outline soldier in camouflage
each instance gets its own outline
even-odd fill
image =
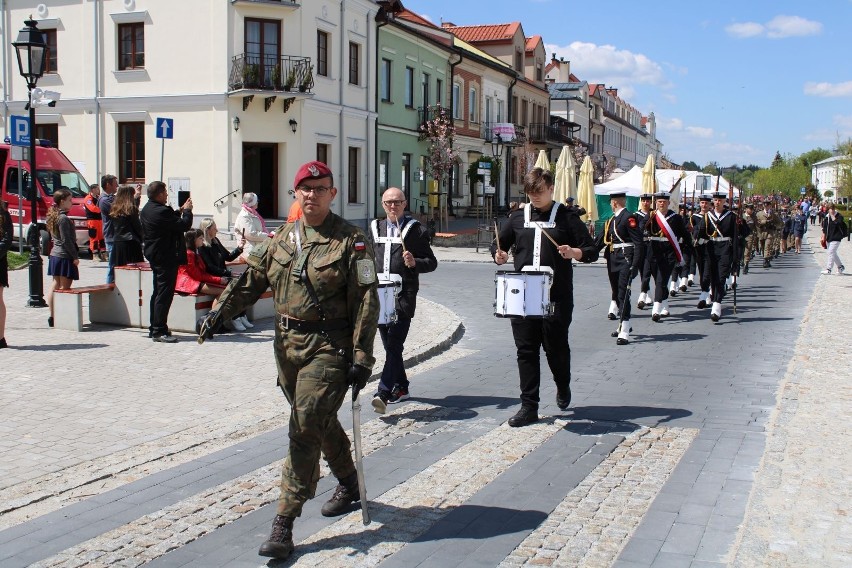
[[[255,247],[247,260],[248,268],[244,275],[231,283],[221,296],[217,313],[211,312],[202,324],[200,334],[206,337],[219,321],[227,321],[257,300],[267,288],[272,287],[277,315],[274,348],[278,371],[278,382],[291,406],[289,426],[289,451],[283,467],[279,502],[270,537],[260,548],[259,555],[280,559],[286,558],[293,552],[292,529],[294,519],[301,514],[303,504],[314,495],[320,473],[319,460],[321,452],[339,483],[333,496],[322,508],[323,515],[334,516],[350,510],[360,497],[350,441],[336,416],[350,385],[357,391],[365,385],[374,363],[373,346],[377,327],[379,308],[373,250],[362,231],[330,211],[330,204],[337,194],[331,170],[322,162],[311,162],[299,168],[294,185],[304,218],[283,224],[274,237]]]
[[[749,234],[745,238],[745,244],[743,273],[748,275],[749,269],[749,263],[758,245],[758,235],[753,204],[749,203],[745,205],[745,210],[743,216],[743,221],[749,229]]]
[[[758,240],[763,256],[763,268],[770,268],[771,264],[770,260],[774,256],[777,243],[776,235],[781,231],[782,225],[781,219],[771,206],[775,203],[770,198],[764,201],[764,208],[756,213],[756,223],[758,231]]]

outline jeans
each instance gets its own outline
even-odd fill
[[[827,262],[826,269],[830,271],[836,263],[838,269],[844,266],[838,255],[838,250],[840,245],[840,241],[829,241],[827,244],[827,250],[828,258]]]
[[[108,258],[107,278],[106,283],[109,284],[113,284],[115,281],[114,264],[114,254],[113,252],[114,244],[111,240],[110,241],[105,242]]]
[[[411,320],[401,310],[397,310],[397,321],[389,325],[380,325],[379,330],[386,356],[378,390],[390,392],[396,384],[401,388],[408,388],[409,384],[404,366],[403,357],[404,344],[410,329]]]

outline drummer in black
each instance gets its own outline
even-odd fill
[[[683,263],[683,248],[692,248],[692,239],[681,216],[675,212],[669,209],[670,197],[668,193],[655,193],[656,209],[650,214],[647,228],[650,234],[651,256],[650,264],[655,283],[655,293],[652,314],[652,321],[659,322],[661,318],[669,315],[668,302],[669,291],[668,283],[675,266]]]
[[[497,265],[504,265],[509,259],[508,251],[514,246],[514,269],[521,272],[526,266],[529,270],[553,271],[553,280],[549,298],[554,305],[553,316],[542,318],[517,317],[511,320],[512,330],[517,350],[517,358],[520,378],[521,408],[507,423],[514,428],[538,421],[540,377],[540,351],[543,346],[557,389],[556,403],[561,410],[567,409],[571,401],[570,380],[570,351],[568,343],[568,333],[573,311],[573,277],[572,260],[589,263],[598,259],[598,253],[585,225],[578,215],[553,200],[553,175],[548,171],[535,167],[524,177],[524,192],[531,201],[512,213],[499,231],[498,237],[491,246],[491,253]],[[558,248],[543,235],[544,231],[558,243]]]
[[[627,289],[629,284],[639,272],[644,263],[644,250],[643,227],[640,216],[625,209],[626,192],[610,194],[610,205],[614,215],[606,221],[603,232],[597,237],[596,244],[598,251],[604,248],[604,256],[607,261],[608,273],[613,299],[616,303],[620,319],[620,326],[613,335],[617,337],[617,345],[625,345],[629,343],[631,307]]]
[[[734,260],[736,239],[745,233],[746,237],[749,230],[745,223],[740,224],[736,215],[726,207],[727,195],[723,192],[713,193],[713,209],[703,215],[696,229],[696,236],[706,241],[705,250],[707,256],[706,265],[710,272],[712,303],[711,318],[713,322],[718,322],[722,314],[721,302],[724,298],[726,293],[726,280],[731,275],[732,267]]]

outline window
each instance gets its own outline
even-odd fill
[[[329,77],[329,34],[326,32],[317,30],[317,59],[316,66],[317,74],[322,76]]]
[[[380,151],[379,160],[379,191],[380,195],[389,187],[389,183],[388,179],[390,162],[390,151]]]
[[[329,144],[316,144],[316,160],[329,165]]]
[[[380,88],[381,100],[384,102],[391,102],[391,61],[383,58],[381,62],[380,81]]]
[[[350,147],[348,153],[348,204],[359,203],[359,190],[358,186],[359,180],[359,149],[355,147]]]
[[[471,88],[469,92],[468,110],[469,112],[469,122],[473,123],[477,122],[478,114],[478,104],[477,91],[475,88]]]
[[[424,109],[429,107],[430,101],[430,75],[427,73],[422,73],[421,85],[422,89],[422,106]]]
[[[489,96],[485,96],[485,114],[484,121],[487,125],[493,122],[493,99]]]
[[[536,63],[535,76],[536,81],[542,81],[543,71],[541,63]]]
[[[36,138],[50,140],[54,147],[58,147],[58,124],[36,124]]]
[[[523,68],[522,62],[523,60],[522,55],[520,50],[516,50],[515,54],[514,67],[515,71],[520,72],[522,72]]]
[[[457,83],[453,83],[452,90],[452,96],[453,118],[456,119],[461,119],[462,117],[460,99],[460,92],[461,86]]]
[[[51,74],[58,73],[57,54],[57,29],[47,29],[43,31],[48,50],[44,74]]]
[[[496,122],[499,123],[503,122],[504,118],[504,101],[498,99],[497,104]]]
[[[349,46],[349,84],[358,85],[360,84],[359,78],[360,74],[359,64],[360,52],[360,48],[359,44],[350,41]]]
[[[412,155],[407,153],[402,154],[401,177],[401,189],[403,192],[407,201],[411,202],[410,195],[410,186],[411,164]]]
[[[118,124],[119,156],[119,177],[120,183],[145,183],[145,153],[144,122],[126,122]]]
[[[257,69],[256,79],[258,86],[274,86],[273,74],[280,63],[280,21],[246,18],[245,23],[245,34],[244,47],[246,72]]]
[[[414,69],[406,66],[405,75],[405,94],[404,92],[405,100],[405,106],[412,109],[414,105],[413,94]]]
[[[436,83],[436,105],[442,105],[443,101],[443,80],[437,78]]]
[[[118,29],[119,42],[118,43],[118,64],[119,70],[140,69],[144,69],[144,24],[140,22],[139,23],[119,24]]]

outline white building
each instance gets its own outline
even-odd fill
[[[91,183],[106,173],[116,173],[122,183],[150,182],[161,177],[169,184],[174,204],[191,190],[197,216],[214,216],[222,227],[233,223],[244,190],[259,193],[261,214],[268,218],[285,217],[293,198],[288,195],[297,168],[307,160],[320,159],[331,165],[339,191],[333,209],[351,221],[371,218],[374,212],[375,60],[375,3],[368,0],[273,1],[145,0],[2,0],[2,90],[4,106],[0,123],[5,135],[9,135],[9,115],[25,115],[26,85],[19,75],[12,42],[30,13],[46,33],[52,51],[48,70],[37,86],[62,93],[56,108],[38,108],[37,137],[54,139]],[[173,140],[158,140],[157,118],[173,118]],[[305,93],[297,88],[305,78]]]
[[[812,177],[811,182],[816,188],[820,195],[826,196],[829,201],[836,201],[840,198],[847,198],[851,196],[838,196],[838,190],[842,184],[844,177],[850,175],[849,157],[839,156],[834,156],[818,162],[813,165],[811,175]],[[832,192],[830,197],[824,195],[827,190]]]

